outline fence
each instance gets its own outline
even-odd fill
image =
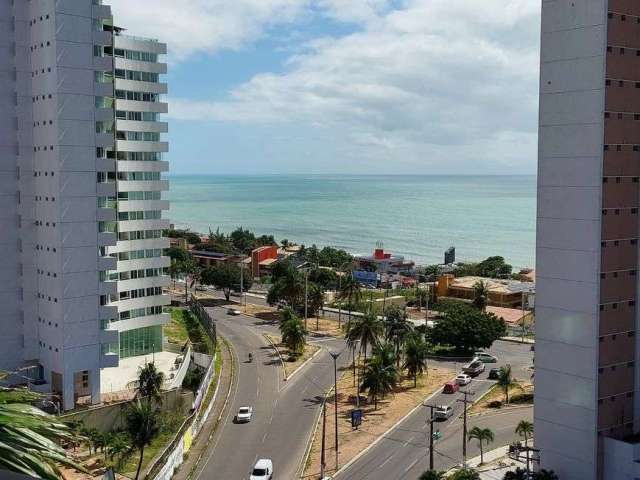
[[[192,411],[179,430],[172,441],[149,469],[145,480],[170,480],[176,470],[184,462],[184,456],[189,450],[193,441],[197,436],[210,413],[218,392],[218,385],[205,410],[203,412],[204,401],[209,391],[215,372],[215,367],[217,354],[214,354],[209,364],[199,388],[196,393],[192,406]],[[208,333],[215,347],[217,343],[217,339],[215,322],[198,300],[191,296],[190,309],[194,313]],[[198,356],[198,363],[202,362],[202,358]]]
[[[190,303],[190,309],[196,316],[202,325],[209,334],[215,348],[217,344],[217,333],[215,321],[209,314],[197,298],[192,295]]]

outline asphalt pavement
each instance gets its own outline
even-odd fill
[[[262,333],[278,333],[277,326],[245,315],[233,316],[226,315],[226,308],[207,308],[216,320],[219,333],[230,342],[237,357],[238,370],[224,418],[209,447],[209,453],[204,456],[196,478],[240,480],[248,478],[255,461],[260,458],[268,458],[273,461],[275,478],[290,479],[297,478],[307,446],[316,422],[325,392],[333,385],[333,363],[327,351],[341,351],[344,347],[344,340],[326,339],[311,340],[323,347],[321,352],[289,381],[283,382],[280,361],[263,337]],[[252,421],[245,424],[237,424],[233,420],[240,406],[252,406],[254,410]],[[340,366],[349,361],[346,354],[341,359]],[[250,351],[253,355],[253,362],[247,362]]]
[[[340,480],[362,480],[417,479],[421,473],[429,468],[429,456],[428,451],[430,427],[428,422],[429,408],[419,407],[411,414],[354,462],[334,477]],[[433,429],[442,432],[442,438],[434,443],[434,468],[441,470],[446,470],[462,462],[463,403],[456,401],[463,398],[462,393],[446,394],[439,392],[425,400],[428,405],[451,405],[454,410],[453,416],[446,421],[436,422]],[[472,380],[471,384],[462,389],[476,394],[468,399],[477,398],[487,391],[495,382],[488,379],[488,371],[493,367],[511,364],[515,378],[529,380],[531,373],[532,354],[529,346],[499,341],[489,351],[500,359],[497,364],[487,364],[485,372]],[[516,424],[523,419],[533,421],[533,407],[525,407],[468,417],[468,430],[475,426],[491,428],[495,435],[495,440],[486,450],[508,444],[518,439],[514,431]],[[471,458],[480,454],[475,440],[467,443],[467,459]],[[461,367],[460,363],[444,362],[436,362],[440,365],[454,368]]]

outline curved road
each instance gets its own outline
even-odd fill
[[[226,308],[208,308],[209,313],[216,319],[219,333],[232,344],[237,369],[228,404],[221,423],[201,464],[196,478],[207,479],[241,480],[249,477],[251,469],[258,458],[270,458],[274,464],[275,478],[296,479],[310,437],[317,419],[324,394],[333,384],[333,363],[326,350],[339,351],[344,348],[344,340],[327,339],[311,340],[322,347],[322,351],[287,383],[282,380],[282,370],[278,357],[263,337],[263,333],[278,333],[275,325],[267,324],[253,317],[226,315]],[[240,406],[252,406],[254,410],[252,421],[246,424],[236,424],[233,419]],[[255,358],[251,364],[247,360],[250,351]]]

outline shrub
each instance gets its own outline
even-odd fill
[[[534,394],[532,393],[522,393],[513,395],[510,401],[510,403],[517,404],[529,404],[533,403],[534,399]]]
[[[489,407],[487,408],[501,408],[503,404],[503,402],[499,400],[496,400],[489,402],[487,406]]]

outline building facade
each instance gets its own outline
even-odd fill
[[[159,137],[168,127],[157,117],[168,109],[158,98],[167,88],[158,79],[167,67],[158,62],[158,55],[167,53],[164,44],[125,36],[113,23],[110,7],[97,0],[0,0],[0,103],[4,115],[0,116],[0,191],[5,207],[0,215],[0,241],[5,255],[0,270],[0,295],[4,303],[0,319],[0,369],[12,371],[56,395],[67,410],[80,400],[100,402],[100,370],[117,367],[120,358],[162,349],[161,324],[167,320],[161,307],[169,302],[161,288],[169,282],[163,269],[169,264],[162,250],[169,245],[162,232],[169,226],[160,213],[169,207],[160,194],[169,187],[160,174],[168,168],[162,157],[168,146]]]
[[[640,182],[640,3],[632,0],[542,0],[537,243],[535,444],[541,451],[541,468],[554,469],[563,480],[622,479],[638,477],[620,473],[633,471],[633,465],[623,465],[612,459],[631,458],[635,449],[623,445],[634,445],[640,428],[640,373],[637,342],[638,253]]]

